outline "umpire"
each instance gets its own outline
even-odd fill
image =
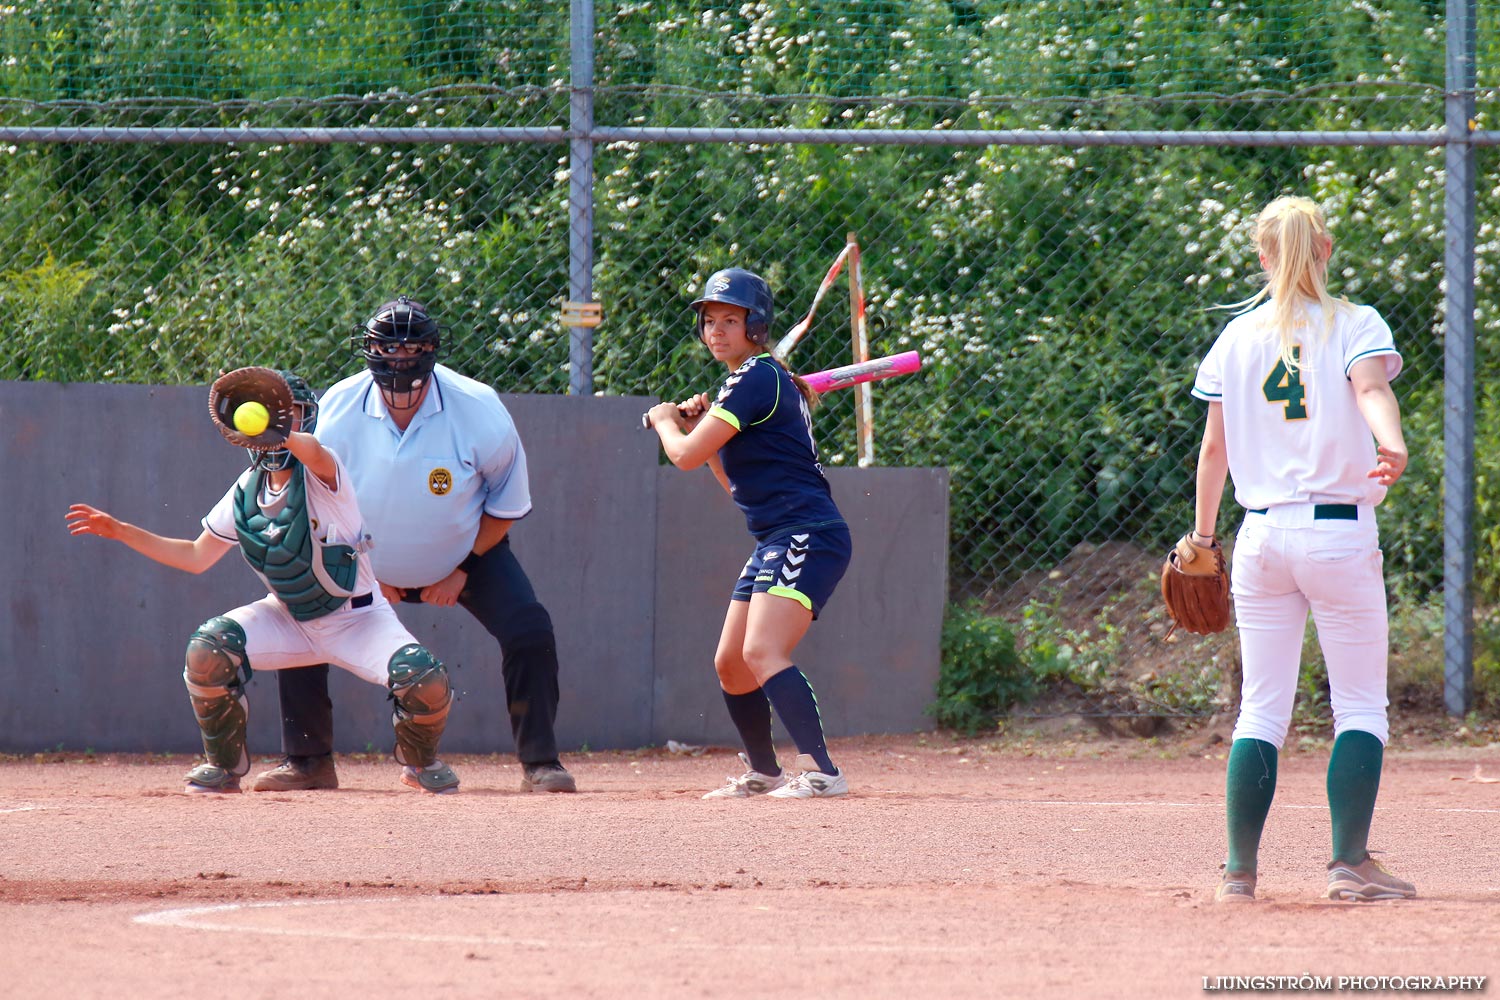
[[[404,295],[381,306],[352,336],[353,348],[363,356],[367,370],[338,382],[322,397],[318,438],[346,462],[373,543],[369,556],[381,588],[389,600],[464,607],[499,641],[509,715],[526,791],[575,792],[575,780],[559,761],[554,730],[559,695],[557,655],[551,619],[510,547],[508,530],[532,509],[524,448],[509,414],[492,388],[437,363],[442,333],[423,305]],[[336,788],[327,665],[278,672],[285,760],[255,779],[256,791]]]

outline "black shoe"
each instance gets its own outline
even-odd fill
[[[521,786],[521,791],[562,792],[571,793],[577,790],[573,776],[558,762],[523,765],[524,774]]]

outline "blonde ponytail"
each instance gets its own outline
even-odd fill
[[[1255,241],[1266,270],[1267,283],[1250,299],[1220,307],[1235,310],[1237,315],[1251,311],[1269,297],[1272,303],[1272,324],[1279,336],[1281,359],[1290,371],[1300,367],[1292,352],[1299,335],[1307,326],[1306,305],[1313,301],[1322,306],[1325,336],[1332,331],[1336,309],[1349,305],[1348,299],[1331,297],[1326,286],[1326,270],[1333,241],[1324,217],[1315,203],[1308,198],[1288,196],[1273,200],[1258,216]]]

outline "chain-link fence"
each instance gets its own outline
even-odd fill
[[[802,315],[850,230],[860,237],[872,356],[920,349],[925,372],[875,389],[875,449],[878,462],[951,467],[954,593],[995,592],[1056,565],[1081,545],[1119,540],[1155,552],[1188,522],[1201,409],[1187,397],[1194,366],[1227,316],[1209,307],[1247,298],[1257,278],[1249,221],[1275,195],[1302,192],[1322,203],[1336,229],[1336,290],[1381,309],[1408,361],[1398,386],[1415,461],[1382,516],[1394,589],[1420,599],[1443,586],[1444,256],[1457,231],[1444,210],[1452,12],[1471,19],[1475,43],[1477,152],[1477,382],[1491,373],[1498,184],[1482,129],[1496,102],[1500,3],[1097,0],[794,0],[735,3],[524,0],[315,0],[247,5],[219,0],[29,2],[0,6],[0,302],[14,330],[0,378],[69,381],[206,382],[220,369],[254,362],[295,367],[318,384],[354,370],[347,333],[397,290],[427,299],[447,330],[448,362],[507,391],[680,394],[709,387],[716,375],[693,341],[687,304],[708,272],[735,263],[764,272],[778,292],[778,333]],[[1482,604],[1500,595],[1497,477],[1479,450],[1475,593]],[[850,359],[848,297],[832,294],[792,359],[793,368],[816,371]],[[817,426],[828,462],[854,461],[853,394],[831,393]],[[603,323],[590,331],[561,327],[558,308],[581,290],[602,304]],[[1478,438],[1493,440],[1498,416],[1481,391]]]

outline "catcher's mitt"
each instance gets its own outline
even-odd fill
[[[243,367],[221,375],[212,385],[209,395],[209,410],[215,425],[226,440],[237,446],[258,450],[275,449],[283,444],[291,431],[295,416],[295,403],[290,386],[280,372],[264,367]],[[235,428],[233,420],[236,409],[242,404],[251,401],[261,403],[269,413],[269,422],[265,430],[255,435],[248,435]]]
[[[1177,542],[1164,561],[1161,574],[1161,592],[1173,625],[1168,637],[1178,628],[1197,634],[1211,634],[1225,630],[1231,622],[1230,581],[1223,552],[1217,540],[1206,546],[1195,543],[1190,534]]]

